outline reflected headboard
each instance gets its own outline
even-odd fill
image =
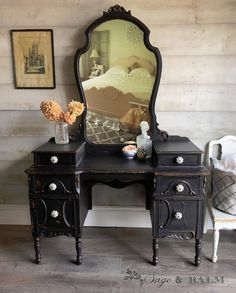
[[[133,67],[134,68],[143,68],[147,69],[148,72],[152,75],[154,75],[156,70],[154,69],[156,69],[153,63],[150,61],[146,59],[138,57],[139,56],[130,56],[128,57],[119,59],[114,62],[113,62],[112,66],[121,65],[129,68]]]

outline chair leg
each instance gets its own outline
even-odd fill
[[[212,262],[215,263],[217,262],[217,252],[219,240],[219,230],[215,229],[214,232],[214,240],[213,249]]]

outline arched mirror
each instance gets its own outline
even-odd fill
[[[87,141],[94,144],[123,144],[131,141],[135,141],[136,136],[140,134],[140,127],[139,125],[142,120],[148,121],[150,125],[150,132],[152,139],[157,139],[161,132],[157,128],[155,109],[155,102],[161,75],[161,57],[158,49],[152,46],[149,41],[149,30],[143,23],[134,17],[122,7],[116,5],[104,13],[103,16],[92,23],[85,32],[87,38],[85,46],[77,51],[75,58],[75,74],[81,98],[87,107],[82,120],[81,131]]]

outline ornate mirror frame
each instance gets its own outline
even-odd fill
[[[116,5],[111,7],[106,11],[103,12],[103,16],[97,19],[89,25],[85,32],[86,40],[85,45],[77,50],[75,55],[74,62],[74,69],[75,77],[80,97],[85,106],[85,110],[82,116],[80,124],[79,135],[80,139],[85,140],[88,144],[98,146],[121,146],[118,144],[96,144],[88,140],[86,133],[86,125],[87,105],[85,96],[80,75],[80,62],[79,62],[81,55],[85,53],[89,50],[91,42],[91,34],[94,29],[99,25],[107,21],[114,20],[118,19],[128,21],[134,24],[139,27],[144,34],[144,43],[147,49],[154,53],[156,60],[157,68],[152,92],[149,105],[149,111],[151,118],[150,128],[151,140],[167,140],[168,136],[167,132],[159,130],[155,110],[156,99],[159,87],[162,69],[162,60],[160,52],[158,48],[151,45],[149,38],[150,32],[146,25],[144,24],[138,19],[132,16],[130,10],[126,11],[122,6]]]

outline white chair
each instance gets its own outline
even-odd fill
[[[209,215],[213,225],[214,233],[213,253],[212,258],[212,262],[217,263],[217,252],[219,240],[219,231],[222,229],[236,229],[236,217],[220,211],[216,209],[212,206],[211,198],[208,198],[208,207]],[[236,136],[225,136],[220,139],[212,141],[209,143],[207,155],[206,162],[207,167],[211,168],[210,158],[215,158],[222,159],[232,154],[236,153]],[[208,192],[212,195],[211,184],[211,174],[208,179],[207,186]]]

